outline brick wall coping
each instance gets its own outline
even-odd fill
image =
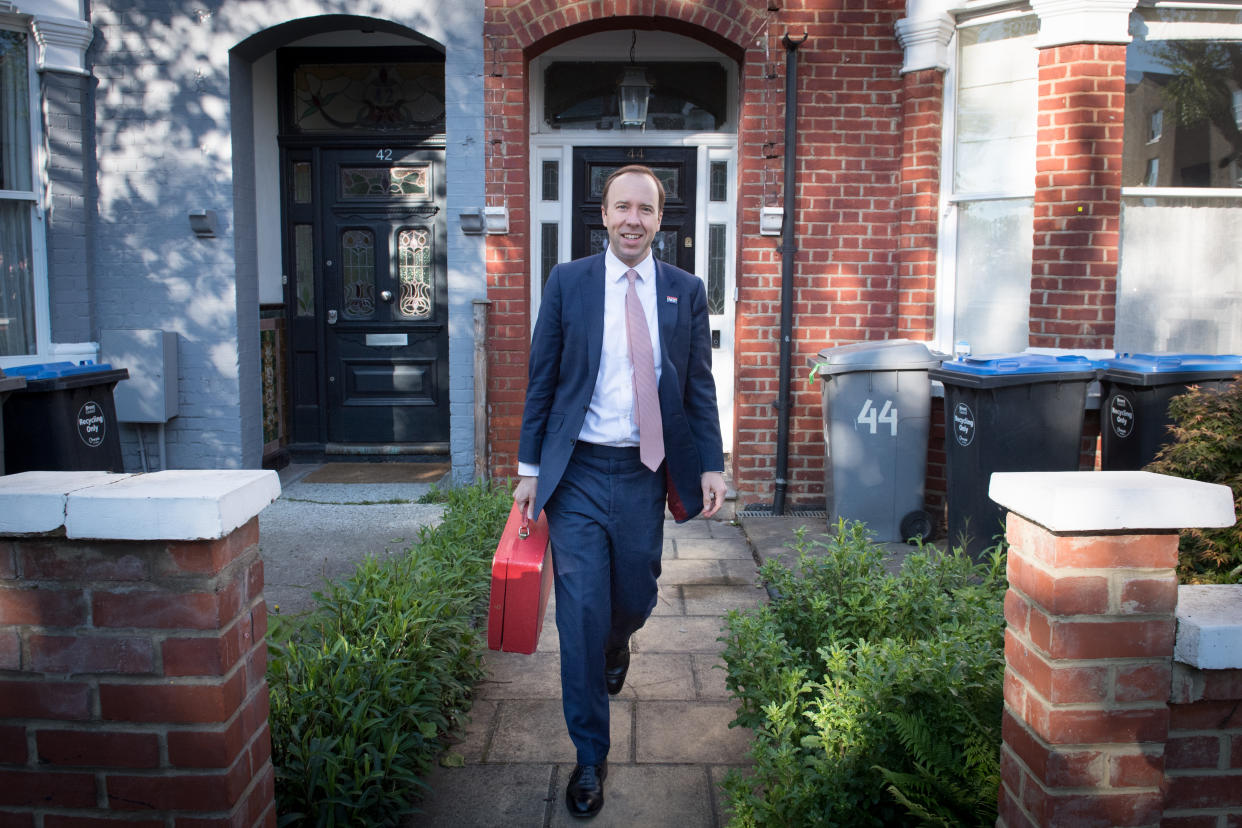
[[[205,540],[222,538],[249,521],[281,494],[278,475],[272,470],[169,470],[146,474],[115,474],[104,472],[28,472],[0,477],[0,535],[21,535],[63,532],[70,539],[131,540]]]
[[[1227,527],[1235,523],[1232,491],[1227,486],[1183,479],[1141,471],[1096,471],[1092,472],[1002,472],[992,474],[988,493],[992,500],[1053,532],[1096,532],[1126,530],[1176,530],[1184,528]]]
[[[1222,585],[1179,585],[1176,615],[1178,624],[1174,655],[1176,661],[1206,670],[1242,669],[1242,584]]]

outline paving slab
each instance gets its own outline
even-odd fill
[[[730,537],[728,538],[688,538],[669,541],[675,548],[675,558],[680,559],[733,559],[753,561],[751,549],[743,537]]]
[[[542,826],[548,809],[554,764],[497,764],[473,766],[466,768],[435,768],[427,780],[432,792],[420,806],[422,812],[405,821],[406,828],[512,828],[516,826]]]
[[[605,786],[605,808],[590,822],[591,828],[633,828],[638,825],[653,828],[711,828],[718,823],[714,820],[713,807],[714,794],[708,769],[698,765],[669,765],[615,764],[610,761]],[[570,816],[563,802],[563,789],[574,767],[568,765],[561,768],[559,775],[561,800],[556,803],[551,822],[552,828],[562,828],[583,823]]]
[[[640,701],[655,700],[691,700],[697,697],[690,653],[636,653],[631,656],[631,663],[625,684],[616,698]]]
[[[721,616],[733,609],[748,609],[765,602],[767,598],[766,590],[757,585],[737,586],[726,584],[705,584],[703,585],[686,585],[682,587],[687,616]]]
[[[488,675],[476,687],[477,696],[482,699],[561,699],[560,670],[560,657],[558,652],[537,652],[533,654],[505,653],[489,651],[483,656]]]
[[[507,700],[500,702],[495,729],[484,760],[490,763],[519,762],[534,763],[551,762],[572,764],[576,759],[576,752],[567,732],[560,699]],[[631,754],[632,702],[614,701],[610,705],[610,756],[615,756],[618,761],[626,760]]]
[[[706,700],[729,701],[731,697],[726,685],[727,672],[724,661],[721,657],[704,654],[691,654],[691,660],[697,694],[698,698]]]
[[[726,582],[726,576],[720,561],[711,559],[676,559],[669,561],[663,561],[660,582],[664,584],[717,584]]]
[[[722,644],[716,640],[723,634],[723,619],[715,616],[698,616],[670,617],[653,617],[632,637],[632,651],[645,653],[653,652],[718,653],[722,650]]]
[[[717,763],[744,764],[751,733],[748,729],[728,726],[736,717],[736,705],[728,702],[711,702],[699,700],[691,702],[647,702],[637,706],[636,739],[636,760],[641,763]]]
[[[669,520],[665,520],[664,531],[664,537],[676,539],[689,538],[712,538],[712,527],[715,522],[710,520],[694,519],[682,524],[677,524]]]
[[[476,698],[464,722],[460,723],[450,737],[453,741],[447,753],[460,755],[467,764],[478,764],[482,761],[486,751],[487,743],[492,734],[493,726],[499,705],[497,701]]]

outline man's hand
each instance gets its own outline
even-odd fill
[[[723,505],[727,491],[727,487],[722,472],[704,472],[701,476],[701,484],[703,496],[703,510],[701,514],[703,518],[711,518]]]
[[[533,506],[536,494],[538,477],[521,476],[513,492],[513,500],[521,509],[523,514],[533,521],[537,517],[533,513]]]

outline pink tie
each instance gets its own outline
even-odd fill
[[[626,273],[628,284],[625,302],[627,335],[632,369],[635,413],[639,428],[641,459],[644,465],[653,471],[657,470],[665,455],[663,434],[650,333],[643,309],[635,288],[635,281],[639,274],[631,268]]]

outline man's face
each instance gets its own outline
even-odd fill
[[[603,221],[608,234],[610,248],[615,256],[627,265],[633,267],[646,257],[661,223],[661,214],[658,207],[658,193],[655,181],[649,176],[642,173],[626,173],[614,180],[609,188],[602,209]]]

